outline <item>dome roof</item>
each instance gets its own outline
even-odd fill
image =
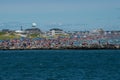
[[[36,26],[37,24],[36,23],[32,23],[32,26]]]

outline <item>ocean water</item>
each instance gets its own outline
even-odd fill
[[[0,53],[0,80],[120,80],[120,50],[9,50],[1,50]]]

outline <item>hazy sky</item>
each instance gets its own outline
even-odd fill
[[[94,26],[99,27],[111,26],[108,28],[116,28],[120,29],[120,0],[0,0],[0,22],[23,22],[28,23],[35,22],[39,24],[44,24],[59,23],[81,24],[86,24],[88,28],[89,27],[93,27]]]

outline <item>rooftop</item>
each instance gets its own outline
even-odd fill
[[[58,31],[64,31],[61,29],[57,28],[54,28],[50,29],[51,32],[53,30]]]

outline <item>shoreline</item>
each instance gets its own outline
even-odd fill
[[[0,51],[3,50],[120,50],[120,48],[33,48],[29,49],[25,48],[27,49],[0,49]]]

